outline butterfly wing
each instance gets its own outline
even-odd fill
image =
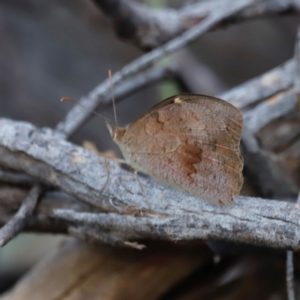
[[[243,160],[240,154],[239,146],[242,130],[243,119],[239,110],[225,101],[212,97],[201,95],[178,95],[167,99],[155,106],[148,112],[129,127],[119,145],[125,158],[134,168],[174,187],[206,200],[214,204],[229,204],[233,202],[233,196],[239,194],[243,181],[242,172]]]

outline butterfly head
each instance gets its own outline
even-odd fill
[[[106,124],[108,128],[110,134],[113,140],[118,144],[122,142],[122,139],[126,131],[126,128],[116,126],[108,122],[106,122]]]

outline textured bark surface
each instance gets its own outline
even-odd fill
[[[68,227],[75,235],[82,237],[89,236],[95,240],[103,241],[102,233],[111,234],[112,240],[108,243],[124,245],[124,241],[130,241],[146,239],[183,240],[207,240],[216,239],[282,248],[299,249],[300,224],[299,217],[300,208],[298,204],[266,200],[248,197],[237,197],[234,205],[226,207],[219,207],[211,205],[199,199],[164,186],[153,181],[141,178],[152,206],[153,212],[149,211],[146,201],[138,183],[133,174],[121,169],[115,162],[109,162],[110,179],[105,189],[100,191],[107,182],[108,170],[105,163],[105,159],[94,154],[83,148],[71,144],[56,137],[55,133],[48,129],[38,129],[27,123],[1,119],[0,124],[1,131],[0,136],[0,165],[20,171],[25,171],[34,177],[40,178],[46,183],[56,187],[91,205],[99,210],[111,213],[97,213],[75,212],[71,210],[57,209],[52,212],[59,219],[69,222]]]

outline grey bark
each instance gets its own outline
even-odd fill
[[[22,171],[26,171],[29,175],[39,178],[49,185],[54,186],[97,208],[98,212],[76,212],[66,209],[57,209],[52,212],[57,219],[66,221],[70,231],[74,230],[83,234],[97,236],[97,232],[109,233],[117,241],[133,241],[143,239],[190,240],[222,240],[289,249],[298,250],[300,246],[299,241],[300,233],[299,220],[300,206],[296,204],[248,197],[237,197],[234,205],[226,207],[216,207],[196,198],[154,182],[145,178],[141,179],[151,203],[153,211],[149,211],[147,204],[134,175],[122,169],[114,162],[109,162],[110,176],[110,181],[105,190],[101,191],[107,179],[107,169],[104,159],[82,148],[60,139],[49,129],[37,129],[33,125],[23,122],[15,122],[5,119],[0,119],[0,165]]]

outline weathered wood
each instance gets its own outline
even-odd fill
[[[36,185],[30,192],[23,202],[18,211],[1,229],[0,236],[0,247],[4,246],[11,238],[17,234],[24,228],[29,216],[32,214],[36,206],[42,189],[40,185]]]
[[[103,247],[96,247],[73,241],[69,241],[52,256],[44,260],[36,266],[8,293],[0,298],[2,300],[22,300],[26,299],[35,300],[50,300],[57,299],[80,300],[131,299],[138,300],[157,299],[171,287],[196,269],[201,267],[211,261],[211,252],[203,245],[190,248],[178,245],[159,244],[142,252],[131,250]]]
[[[141,178],[154,211],[149,212],[145,199],[133,174],[121,169],[113,162],[109,162],[110,176],[110,181],[105,190],[101,191],[107,179],[107,169],[104,159],[82,148],[60,139],[49,129],[37,129],[29,123],[0,119],[0,165],[8,167],[25,172],[76,197],[97,208],[112,213],[84,213],[58,209],[54,213],[57,218],[67,220],[72,228],[77,227],[89,231],[109,232],[123,241],[145,239],[184,240],[209,240],[214,239],[261,245],[282,248],[291,248],[296,250],[300,249],[300,223],[299,218],[300,206],[285,202],[271,201],[248,197],[237,197],[235,205],[226,207],[217,207],[191,196],[161,185],[145,178]]]

